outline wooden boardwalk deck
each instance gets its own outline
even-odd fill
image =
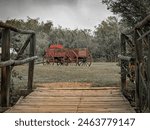
[[[30,113],[39,113],[37,112],[44,113],[42,112],[51,113],[80,113],[86,113],[98,113],[96,112],[105,113],[103,112],[112,113],[123,113],[128,112],[126,113],[134,112],[133,108],[129,105],[128,101],[123,97],[118,87],[93,87],[95,88],[87,87],[55,87],[57,88],[51,87],[45,87],[43,88],[41,86],[34,90],[34,91],[24,98],[18,102],[15,106],[5,112],[12,113],[12,112],[23,113],[25,112]]]

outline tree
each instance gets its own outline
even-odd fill
[[[98,57],[102,57],[106,59],[106,61],[116,61],[119,51],[119,40],[120,42],[119,35],[120,34],[119,27],[119,23],[116,17],[108,17],[106,21],[102,21],[101,24],[100,23],[98,27],[96,27],[95,34],[96,41],[98,42],[98,50],[97,55]]]
[[[43,31],[48,34],[49,32],[50,34],[50,31],[53,25],[52,21],[50,21],[48,20],[43,26]]]
[[[133,26],[138,22],[140,21],[147,16],[150,12],[150,0],[102,0],[103,3],[107,5],[107,8],[113,12],[115,14],[119,14],[122,18],[122,20],[127,22],[129,26]]]

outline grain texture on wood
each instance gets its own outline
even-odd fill
[[[1,89],[0,87],[1,93],[1,106],[4,107],[8,107],[9,105],[9,96],[10,88],[11,78],[10,80],[11,72],[11,68],[10,66],[6,66],[2,68],[1,71]],[[3,29],[2,32],[2,50],[1,61],[4,62],[8,60],[10,60],[10,50],[9,52],[10,48],[10,30],[8,29]]]
[[[74,112],[72,113],[83,112],[88,112],[92,113],[101,112],[128,112],[134,112],[134,111],[131,107],[128,102],[123,96],[120,91],[120,88],[116,87],[101,87],[97,88],[85,87],[76,87],[69,89],[69,87],[60,87],[60,89],[57,85],[56,89],[53,87],[49,87],[45,88],[39,87],[23,99],[16,105],[7,111],[5,112],[17,112],[21,113],[26,112],[31,113],[40,112],[55,113],[53,112],[60,113],[67,113]]]

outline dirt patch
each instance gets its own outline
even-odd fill
[[[39,83],[35,84],[36,87],[49,88],[88,88],[92,86],[92,84],[90,83],[86,83],[72,82],[56,82],[54,83]]]

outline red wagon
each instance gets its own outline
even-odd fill
[[[75,64],[80,66],[81,65],[85,65],[90,66],[92,62],[92,57],[90,53],[87,48],[77,48],[75,49],[63,48],[63,46],[59,44],[60,45],[52,45],[48,48],[45,51],[45,53],[43,59],[43,63],[50,64],[54,65],[56,63],[58,65],[68,65],[70,63],[75,63]]]

